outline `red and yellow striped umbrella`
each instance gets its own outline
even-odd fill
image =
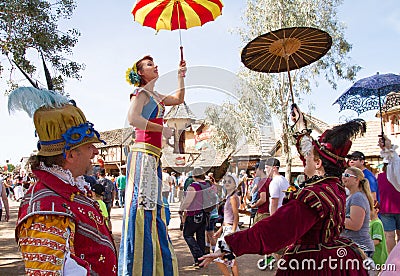
[[[201,26],[206,23],[213,20],[221,14],[223,3],[219,0],[138,0],[132,12],[136,21],[145,26],[151,27],[156,30],[164,29],[168,30],[183,29],[188,29],[197,26]]]
[[[135,21],[139,22],[141,25],[150,27],[156,30],[164,29],[169,30],[175,30],[188,29],[197,26],[201,26],[206,23],[212,21],[221,14],[223,5],[222,0],[138,0],[135,5],[132,11]],[[182,50],[182,42],[181,44],[181,52]],[[183,54],[181,53],[181,59]]]

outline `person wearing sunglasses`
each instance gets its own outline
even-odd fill
[[[370,186],[370,190],[373,198],[375,200],[380,201],[379,193],[377,180],[375,176],[365,165],[366,163],[365,156],[362,152],[358,151],[354,151],[353,153],[347,156],[348,160],[348,165],[356,167],[363,171],[365,177],[368,181]]]
[[[368,257],[372,257],[374,250],[374,244],[369,233],[369,227],[370,215],[373,210],[374,203],[370,190],[368,181],[364,176],[363,171],[356,167],[348,167],[342,175],[342,181],[346,188],[349,190],[350,194],[346,200],[346,210],[345,229],[341,235],[352,240],[366,253]]]
[[[239,183],[239,179],[235,175],[231,174],[224,175],[223,186],[226,192],[226,195],[224,207],[224,217],[222,225],[214,235],[217,240],[215,252],[220,252],[224,250],[225,239],[223,238],[227,235],[239,231],[239,213],[240,199],[237,194],[237,190]],[[237,260],[225,260],[222,258],[217,258],[215,261],[219,269],[223,275],[231,275],[229,269],[230,267],[233,276],[239,275],[239,270]]]
[[[314,139],[306,125],[303,115],[296,105],[294,106],[292,116],[298,131],[295,136],[297,148],[304,166],[304,172],[307,177],[303,187],[296,191],[289,192],[287,199],[283,205],[272,215],[258,222],[251,228],[225,236],[226,246],[222,253],[216,253],[203,256],[201,265],[208,265],[215,257],[226,258],[237,257],[246,254],[270,254],[286,247],[283,256],[277,263],[276,275],[368,275],[363,265],[363,252],[356,244],[349,239],[339,236],[344,229],[346,196],[344,186],[341,181],[342,174],[347,166],[345,158],[351,147],[351,139],[366,132],[366,122],[360,119],[353,120],[326,130],[318,139]],[[340,259],[344,264],[348,259],[353,263],[357,263],[359,267],[345,266],[329,266],[329,259]],[[303,265],[305,260],[311,261],[309,266]]]

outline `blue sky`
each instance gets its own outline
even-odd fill
[[[82,34],[74,50],[73,59],[85,63],[86,67],[81,81],[69,80],[65,89],[84,111],[89,121],[93,122],[97,130],[102,131],[124,127],[129,103],[128,96],[132,88],[125,82],[125,71],[135,60],[146,54],[151,54],[155,59],[161,73],[159,92],[169,93],[176,82],[175,71],[179,61],[179,38],[178,31],[161,31],[157,34],[153,29],[141,26],[133,20],[131,13],[134,1],[122,1],[118,5],[111,1],[99,0],[94,6],[93,1],[79,1],[72,19],[65,23],[67,27],[74,27],[80,30]],[[200,90],[194,85],[187,93],[186,102],[190,105],[221,102],[225,95],[223,89],[230,91],[230,81],[242,65],[240,61],[240,50],[246,45],[239,40],[238,34],[228,31],[240,26],[245,1],[225,0],[222,16],[204,26],[182,31],[185,58],[189,67],[196,67],[188,71],[187,83],[197,83],[204,80],[205,85],[212,85],[213,76],[226,81],[220,83],[220,90]],[[362,78],[377,73],[400,73],[399,63],[400,57],[400,7],[397,0],[347,0],[339,9],[339,19],[347,25],[346,38],[353,46],[350,55],[354,63],[363,67],[356,78]],[[3,124],[0,140],[0,166],[7,159],[16,164],[22,156],[28,156],[36,144],[32,120],[24,112],[18,112],[9,116],[7,110],[7,98],[0,95],[0,114]],[[351,86],[351,82],[340,81],[336,92],[322,79],[319,86],[314,89],[312,96],[306,97],[303,103],[303,110],[307,110],[308,103],[313,103],[317,109],[311,114],[331,124],[338,122],[341,116],[356,117],[356,113],[351,111],[338,112],[340,107],[331,105],[341,93]],[[216,74],[203,76],[196,80],[196,72],[203,67],[211,67],[215,69]],[[374,119],[375,111],[360,115],[365,119]],[[0,89],[4,90],[5,84],[0,82]],[[39,73],[37,77],[41,79],[43,74]]]

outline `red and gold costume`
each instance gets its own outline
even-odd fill
[[[28,190],[19,210],[16,232],[16,238],[21,250],[27,275],[64,275],[67,271],[73,275],[117,275],[117,264],[116,249],[110,232],[106,225],[97,202],[89,198],[76,186],[68,184],[49,172],[38,170],[34,172],[39,181]]]
[[[345,226],[345,210],[346,198],[345,189],[339,177],[346,165],[345,158],[352,144],[350,138],[365,132],[365,122],[361,120],[354,120],[325,131],[316,141],[308,134],[312,132],[306,129],[300,133],[296,134],[298,151],[309,173],[313,165],[315,175],[305,182],[305,186],[297,191],[290,192],[284,204],[273,215],[258,222],[248,230],[241,231],[225,237],[226,242],[233,253],[237,256],[245,254],[271,254],[285,248],[283,258],[277,261],[277,275],[367,275],[364,253],[350,240],[339,236]],[[315,160],[319,160],[319,169],[318,173]],[[313,160],[305,160],[310,155]],[[316,159],[315,151],[319,154]]]
[[[278,270],[277,275],[365,275],[362,266],[362,256],[357,246],[349,240],[338,236],[344,227],[345,214],[344,209],[346,196],[344,188],[337,177],[327,177],[307,184],[304,188],[290,194],[288,201],[271,216],[257,223],[251,228],[225,237],[226,241],[233,253],[237,256],[245,254],[269,254],[276,252],[282,248],[287,247],[280,265],[283,269]],[[345,265],[348,258],[358,262],[359,268],[352,269],[351,264]],[[315,261],[315,266],[308,269],[307,262],[302,268],[302,260],[310,260]],[[295,265],[299,264],[300,268],[290,269],[289,264]],[[333,260],[330,268],[329,259]],[[291,261],[293,259],[298,261]]]

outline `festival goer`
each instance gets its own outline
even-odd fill
[[[260,179],[257,186],[258,188],[258,199],[256,202],[249,205],[252,209],[257,208],[257,211],[254,218],[254,223],[255,223],[269,216],[269,187],[271,180],[265,173],[265,161],[261,161],[256,164],[256,177],[259,177]]]
[[[172,181],[171,177],[166,168],[163,168],[162,173],[162,195],[168,203],[168,199],[171,192],[171,189]]]
[[[368,180],[370,186],[370,190],[373,198],[375,200],[380,201],[380,199],[377,180],[374,174],[369,170],[367,168],[365,165],[365,156],[362,152],[358,151],[354,151],[352,154],[347,156],[349,166],[354,166],[362,170],[366,179]]]
[[[300,132],[296,134],[298,150],[305,166],[304,171],[308,178],[303,188],[296,191],[290,192],[286,203],[269,217],[260,221],[250,228],[225,237],[226,245],[222,253],[215,253],[204,256],[201,265],[207,265],[216,257],[230,258],[247,254],[269,254],[287,246],[284,256],[277,263],[277,275],[368,275],[363,266],[363,252],[351,240],[341,237],[340,234],[344,228],[345,214],[345,190],[340,178],[347,164],[345,158],[351,146],[350,138],[365,132],[366,126],[363,120],[354,120],[325,131],[317,140],[312,138],[301,113],[295,106],[291,117]],[[330,257],[345,263],[349,258],[357,267],[342,266],[330,267],[327,261]],[[304,259],[316,264],[304,265]]]
[[[87,196],[90,192],[90,185],[84,181],[83,175],[88,174],[92,167],[91,161],[99,152],[93,144],[103,142],[98,133],[79,108],[69,103],[69,99],[55,92],[42,89],[22,87],[12,92],[9,96],[9,110],[24,109],[33,118],[37,134],[39,138],[38,153],[30,157],[29,164],[38,181],[32,185],[21,202],[15,234],[24,260],[26,275],[117,275],[117,253],[111,233],[107,227],[97,202]]]
[[[184,193],[184,184],[186,179],[186,175],[185,172],[181,172],[183,173],[179,176],[178,183],[178,191],[177,193],[178,197],[178,201],[181,202],[182,202]]]
[[[180,207],[180,211],[183,212],[182,223],[183,221],[183,236],[189,248],[194,260],[193,267],[199,267],[199,262],[198,258],[204,255],[205,251],[205,233],[209,214],[207,214],[203,209],[202,187],[206,186],[204,170],[200,167],[195,167],[192,174],[194,182],[191,183],[188,188],[185,195],[184,200]]]
[[[379,210],[380,210],[380,206],[379,202],[375,200],[374,203],[374,209],[371,214],[371,220],[369,224],[369,232],[372,240],[373,240],[375,248],[374,255],[373,253],[372,260],[373,258],[375,264],[384,265],[388,256],[387,248],[383,225],[381,221],[378,216]]]
[[[1,183],[0,181],[0,194],[1,198],[0,203],[0,221],[2,220],[3,206],[4,204],[5,216],[5,221],[8,222],[10,215],[9,204],[5,186],[2,181]]]
[[[10,199],[15,200],[15,197],[13,187],[12,178],[9,174],[9,176],[7,176],[5,180],[3,182],[6,188],[7,191],[8,189],[8,193],[7,195]]]
[[[120,173],[116,180],[116,186],[117,184],[119,203],[119,207],[122,207],[122,209],[125,205],[125,198],[126,180],[126,170],[125,168],[121,168]]]
[[[175,203],[175,201],[177,185],[176,173],[175,172],[171,172],[170,178],[171,182],[171,189],[168,200],[169,203]]]
[[[248,176],[246,171],[245,170],[241,170],[239,174],[239,190],[238,194],[240,199],[240,205],[239,209],[244,210],[245,210],[247,204],[247,200],[246,195],[248,184]]]
[[[128,155],[127,166],[127,181],[124,216],[119,259],[119,275],[178,275],[177,259],[167,232],[166,209],[161,195],[162,187],[162,177],[160,159],[162,140],[163,135],[168,139],[172,134],[172,129],[164,126],[163,121],[165,106],[177,105],[183,103],[185,94],[184,81],[184,74],[186,70],[186,61],[181,61],[178,72],[178,90],[171,95],[163,95],[154,90],[155,83],[158,78],[158,69],[151,56],[145,56],[134,63],[133,67],[127,70],[127,79],[129,83],[138,86],[131,94],[131,103],[128,113],[128,121],[135,129],[135,143],[132,147],[132,152]]]
[[[194,181],[192,175],[192,171],[190,171],[187,176],[184,182],[183,189],[183,191],[187,191],[187,189],[190,185]]]
[[[219,217],[218,210],[218,206],[217,206],[209,213],[209,218],[206,225],[206,239],[205,250],[205,254],[207,254],[211,252],[214,252],[216,243],[216,239],[214,237],[216,226],[217,221],[218,223]],[[206,177],[206,181],[211,184],[211,186],[215,193],[218,198],[218,203],[219,201],[218,190],[218,186],[213,175],[214,174],[210,172]]]
[[[396,244],[400,239],[400,172],[400,158],[396,152],[397,146],[391,144],[391,140],[385,135],[384,137],[385,145],[383,147],[383,139],[379,139],[379,145],[381,149],[381,155],[384,165],[383,172],[378,175],[378,184],[381,199],[380,206],[380,218],[384,227],[387,246],[388,253],[390,253]]]
[[[218,238],[216,247],[215,252],[220,252],[224,249],[220,245],[226,242],[225,241],[224,237],[229,234],[239,231],[239,209],[240,201],[239,197],[236,193],[239,181],[235,176],[231,174],[227,174],[224,178],[224,188],[227,194],[224,206],[224,217],[222,225],[219,229],[214,236]],[[232,274],[234,276],[239,275],[239,270],[238,265],[236,260],[232,260],[226,261],[221,258],[215,259],[215,261],[220,271],[225,275],[230,275],[228,267],[231,268]]]
[[[352,240],[366,253],[368,257],[372,257],[374,250],[374,244],[369,233],[369,224],[371,211],[373,210],[373,199],[369,187],[368,179],[365,178],[362,170],[356,167],[348,167],[342,175],[342,181],[350,193],[346,200],[346,218],[344,224],[345,228],[341,235]]]
[[[380,137],[378,144],[381,149],[381,156],[385,165],[385,170],[382,174],[385,178],[385,182],[379,182],[379,186],[381,183],[385,183],[385,185],[392,185],[395,191],[400,192],[400,158],[396,151],[398,146],[392,144],[390,139],[385,135],[382,136],[384,137]],[[396,276],[400,268],[400,242],[398,242],[391,250],[386,262],[386,267],[392,266],[392,269],[384,271],[379,275],[386,276]],[[390,221],[392,226],[396,227],[396,217],[392,217]],[[386,239],[389,239],[387,233],[385,228]],[[398,202],[392,202],[393,205],[399,203]],[[399,223],[399,220],[397,216],[397,223]],[[382,200],[384,196],[381,193]],[[388,244],[388,252],[389,250],[389,242]],[[394,237],[394,230],[393,232],[393,239]],[[383,208],[382,204],[381,206],[382,210]]]
[[[269,158],[265,163],[265,169],[267,176],[272,178],[269,187],[270,200],[269,204],[270,204],[269,210],[271,215],[279,208],[282,206],[283,199],[285,196],[285,192],[290,185],[286,178],[279,173],[280,161],[275,158]]]
[[[112,228],[110,218],[108,213],[107,206],[104,202],[103,199],[105,192],[105,188],[103,185],[99,184],[96,184],[92,186],[91,189],[93,193],[92,194],[93,199],[97,201],[102,214],[103,215],[110,230],[111,232]]]
[[[111,210],[115,196],[116,193],[114,184],[110,179],[106,178],[105,168],[101,168],[99,172],[98,177],[97,183],[103,186],[104,188],[103,202],[105,203],[107,207],[108,217],[111,218]]]

